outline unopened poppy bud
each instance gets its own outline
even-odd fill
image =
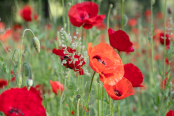
[[[128,18],[124,13],[123,18],[123,25],[126,26],[128,21]]]
[[[151,4],[154,5],[155,4],[155,0],[151,0]]]
[[[82,96],[79,95],[77,95],[76,98],[78,99]]]
[[[171,15],[172,14],[172,10],[171,7],[168,7],[168,14]]]
[[[40,52],[40,42],[38,38],[36,37],[35,36],[32,40],[33,45],[35,49],[39,54]]]
[[[33,80],[31,79],[27,79],[27,86],[30,87],[33,85]]]
[[[114,7],[113,6],[113,4],[110,4],[110,8]]]
[[[170,95],[170,97],[173,101],[174,99],[174,91],[172,91]]]

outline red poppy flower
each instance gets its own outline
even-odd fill
[[[84,70],[83,72],[82,66],[86,64],[84,60],[84,57],[83,59],[76,50],[71,48],[67,46],[68,47],[64,47],[61,49],[57,49],[55,48],[51,51],[55,54],[58,55],[63,63],[64,67],[65,65],[67,69],[68,68],[72,69],[76,72],[79,72],[80,75],[84,75]],[[65,62],[65,63],[63,62],[64,60]]]
[[[75,114],[73,110],[71,113],[73,116]]]
[[[19,10],[19,14],[24,20],[28,22],[31,21],[32,21],[32,19],[36,20],[38,17],[38,16],[34,10],[30,5],[27,5],[25,6]]]
[[[174,111],[170,110],[169,111],[166,115],[167,116],[174,116]]]
[[[107,93],[112,99],[116,100],[120,100],[125,98],[131,95],[133,95],[133,87],[130,81],[125,78],[122,78],[119,82],[114,85],[105,84],[103,85]]]
[[[35,88],[31,87],[29,91],[26,87],[22,88],[12,88],[3,92],[0,96],[0,103],[1,103],[0,107],[0,111],[4,113],[7,116],[46,116],[46,112],[45,109],[42,104],[42,97],[41,99],[40,95]]]
[[[105,15],[97,15],[98,13],[98,5],[96,3],[88,1],[85,2],[79,3],[78,3],[72,6],[70,9],[68,13],[69,19],[72,25],[76,26],[77,27],[83,26],[83,28],[88,29],[92,28],[93,26],[97,26],[101,24],[102,23],[104,18],[105,18]]]
[[[13,78],[12,77],[10,81],[13,82],[15,81],[16,75],[16,73]],[[11,75],[13,75],[13,70],[11,70]]]
[[[127,63],[129,64],[125,64],[124,67],[124,72],[125,70],[124,77],[126,78],[131,82],[133,87],[143,87],[143,85],[141,85],[143,81],[143,75],[141,71],[140,71],[138,67],[131,63]]]
[[[158,19],[162,19],[164,16],[162,12],[157,12],[156,16]]]
[[[53,81],[49,80],[50,83],[52,88],[52,90],[57,96],[57,92],[58,90],[61,95],[62,95],[63,89],[63,84],[61,84],[61,83],[57,81]]]
[[[106,29],[106,25],[107,24],[103,23],[95,28],[99,29],[97,30],[105,30]]]
[[[164,33],[160,33],[160,42],[163,46],[164,44]],[[166,42],[166,46],[170,45],[169,35],[167,33],[165,38]]]
[[[168,79],[169,78],[165,78],[163,83],[163,81],[161,81],[160,87],[164,89],[165,89]],[[163,86],[164,83],[164,88]]]
[[[130,20],[129,18],[128,24],[129,26],[133,27],[137,25],[137,20],[133,18],[131,18]]]
[[[88,43],[88,49],[89,61],[90,65],[93,70],[101,75],[101,78],[105,78],[104,74],[105,75],[114,73],[114,76],[118,78],[122,78],[124,74],[124,71],[122,61],[118,54],[116,53],[115,52],[113,48],[109,45],[104,43],[101,43],[97,45],[92,48],[92,43]]]
[[[40,92],[38,93],[42,94],[40,95],[45,94],[44,85],[42,84],[37,84],[35,87],[36,90]]]
[[[0,89],[4,87],[2,86],[6,87],[8,84],[7,80],[3,79],[0,78]]]
[[[108,32],[110,44],[112,47],[120,51],[129,52],[133,52],[134,50],[135,49],[131,46],[133,45],[129,38],[129,37],[125,32],[121,30],[115,31],[110,28],[109,27]]]
[[[144,13],[145,17],[147,17],[151,16],[151,10],[146,10]]]
[[[1,34],[0,32],[0,40],[4,42],[5,42],[11,37],[12,33],[11,29],[6,30],[4,33]]]

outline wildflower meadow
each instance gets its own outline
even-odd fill
[[[174,44],[174,0],[1,0],[0,3],[0,116],[94,116],[174,116]]]

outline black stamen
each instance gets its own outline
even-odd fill
[[[93,59],[97,59],[97,61],[106,66],[106,62],[101,60],[102,59],[98,56],[94,56]]]
[[[121,96],[121,94],[118,90],[114,90],[115,95],[117,96]]]

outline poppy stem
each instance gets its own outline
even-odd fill
[[[77,105],[77,116],[79,116],[79,106],[80,98],[78,98]]]
[[[104,110],[103,111],[104,107],[104,101],[103,103],[104,99],[103,101],[104,95],[104,87],[102,87],[102,116],[103,116]]]
[[[112,108],[112,112],[111,116],[113,116],[113,112],[114,114],[113,110],[114,102],[116,100],[113,100]]]
[[[129,107],[129,100],[127,96],[126,100],[127,104],[128,116],[130,116]]]
[[[122,14],[121,12],[122,18],[122,30],[124,30],[124,23],[123,25],[124,21],[123,19],[124,11],[124,0],[122,0]]]
[[[153,21],[153,1],[151,1],[151,63],[152,73],[152,77],[154,85],[155,91],[156,89],[156,84],[154,78],[154,58],[153,60],[154,56],[154,54],[153,47],[154,49],[153,45],[154,47],[153,42],[153,36],[154,32]]]
[[[22,49],[24,38],[25,33],[26,31],[30,31],[33,35],[34,38],[35,36],[35,35],[31,29],[25,29],[23,32],[22,37],[20,49],[20,52],[19,65],[17,79],[17,86],[20,88],[22,84],[21,70],[22,62],[21,64],[22,56]]]
[[[120,116],[119,104],[119,99],[118,102],[118,116]]]
[[[100,116],[100,98],[99,100],[100,96],[100,82],[98,78],[98,116]]]
[[[88,93],[88,98],[85,110],[84,116],[85,116],[88,104],[89,103],[89,99],[91,91],[93,81],[95,73],[94,71],[92,78],[90,86],[89,95]]]
[[[18,60],[19,58],[20,53],[18,49],[15,49],[13,53],[13,54],[11,61],[10,66],[9,70],[10,68],[9,72],[8,83],[7,87],[9,90],[10,85],[10,81],[11,73],[11,67],[14,56],[17,50],[18,54]]]
[[[64,4],[64,0],[62,0],[63,12],[63,22],[64,30],[66,28],[65,25],[65,11]]]

